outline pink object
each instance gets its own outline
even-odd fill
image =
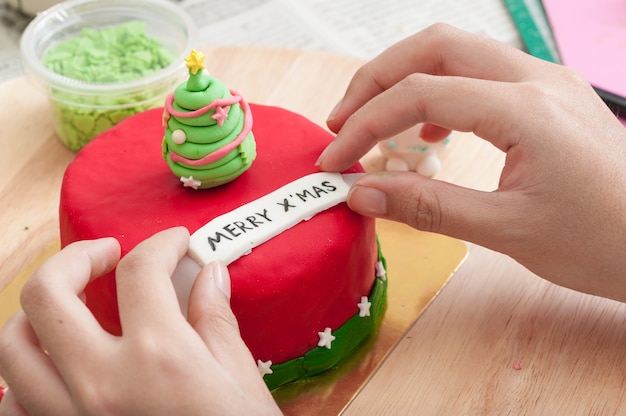
[[[522,368],[521,364],[519,363],[515,363],[513,367],[515,371],[516,370],[521,370]]]
[[[234,97],[213,100],[210,104],[193,111],[178,111],[173,108],[174,94],[169,94],[167,98],[166,97],[165,107],[168,113],[176,117],[183,118],[191,118],[200,116],[219,106],[230,106],[242,101],[242,96],[233,90],[229,90]]]
[[[542,0],[563,63],[581,72],[592,85],[622,97],[626,97],[626,79],[624,66],[626,53],[626,3],[622,0]]]
[[[218,105],[215,109],[215,113],[211,118],[217,121],[218,126],[222,127],[228,115],[228,113],[230,106],[223,107]]]

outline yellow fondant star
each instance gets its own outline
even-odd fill
[[[192,50],[189,56],[185,60],[187,69],[188,67],[194,75],[200,70],[204,69],[205,67],[203,63],[205,56],[203,53],[195,50]]]

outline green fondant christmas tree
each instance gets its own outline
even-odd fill
[[[249,168],[256,156],[256,145],[252,131],[252,116],[247,102],[236,92],[228,89],[223,83],[206,73],[203,54],[194,50],[185,60],[189,73],[189,79],[177,87],[175,91],[166,100],[163,118],[165,133],[162,144],[163,155],[173,173],[180,179],[184,186],[199,189],[211,188],[232,181]]]

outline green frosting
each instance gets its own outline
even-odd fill
[[[204,73],[199,73],[195,75],[191,73],[187,82],[181,84],[174,90],[174,100],[176,105],[180,106],[181,109],[196,110],[201,108],[207,105],[216,99],[230,97],[231,95],[229,90],[223,83]]]
[[[224,138],[223,131],[230,131],[234,134],[243,129],[243,114],[240,105],[230,107],[230,116],[225,121],[221,129],[215,128],[205,128],[208,124],[197,126],[192,126],[188,124],[184,124],[174,118],[170,118],[169,125],[169,129],[167,129],[166,134],[179,129],[184,129],[189,143],[210,144],[214,143]],[[179,145],[173,144],[172,149],[177,152],[182,150]],[[215,120],[211,119],[209,120],[215,124]]]
[[[232,121],[225,122],[223,127],[216,126],[186,126],[177,119],[171,118],[169,125],[165,132],[165,138],[170,150],[190,159],[198,159],[207,154],[216,151],[236,139],[243,128],[244,124],[243,114],[236,114],[241,112],[241,110],[237,111],[233,109]],[[186,139],[185,143],[179,144],[173,142],[172,133],[177,130],[181,130],[185,131]]]
[[[254,153],[255,144],[253,140],[246,139],[241,146],[241,150],[237,149],[231,152],[218,161],[204,167],[186,167],[171,161],[169,154],[165,158],[173,173],[178,177],[191,177],[204,183],[215,183],[217,185],[229,182],[235,179],[249,167],[251,162],[244,158],[248,154]],[[248,150],[248,145],[253,149]]]
[[[145,22],[133,21],[122,24],[105,27],[99,30],[84,28],[80,35],[58,43],[46,53],[44,64],[50,71],[72,79],[93,84],[115,84],[133,81],[159,71],[173,62],[174,56],[171,51],[155,39],[146,34]],[[60,140],[72,150],[78,150],[94,137],[132,115],[160,105],[163,97],[161,92],[147,88],[118,95],[93,95],[83,94],[78,86],[75,91],[65,90],[51,90],[51,104],[55,116],[56,130]]]
[[[163,156],[171,170],[181,181],[192,178],[194,181],[185,182],[185,186],[191,186],[197,189],[211,188],[232,181],[248,169],[256,157],[256,144],[251,128],[251,115],[246,113],[249,109],[241,96],[237,102],[227,87],[220,81],[204,72],[203,55],[194,50],[186,60],[189,71],[189,79],[180,84],[166,102],[165,113],[166,126],[162,144]],[[230,151],[222,150],[225,146],[234,146]],[[226,105],[215,100],[230,100]],[[218,106],[223,114],[222,119],[218,113]]]
[[[91,28],[84,28],[80,36],[72,38],[57,44],[48,51],[44,59],[44,64],[49,70],[66,77],[91,83],[106,84],[126,82],[144,77],[172,63],[174,59],[173,54],[158,41],[146,35],[145,22],[137,21],[133,21],[114,26],[108,26],[98,30]]]
[[[282,363],[271,365],[272,374],[264,374],[264,380],[270,390],[291,382],[311,377],[334,367],[352,355],[355,351],[373,332],[382,318],[386,302],[387,292],[387,280],[382,278],[376,278],[375,282],[369,297],[371,303],[370,316],[360,317],[358,313],[347,321],[344,325],[332,332],[336,339],[332,342],[332,348],[316,347],[308,352],[304,356]],[[378,243],[378,257],[386,271],[386,261],[383,256]]]
[[[116,125],[123,120],[131,116],[149,109],[160,107],[163,98],[159,95],[151,97],[148,101],[144,101],[139,104],[133,105],[125,105],[120,103],[118,108],[91,108],[86,103],[84,107],[60,101],[56,101],[61,93],[52,95],[50,102],[54,117],[55,127],[55,132],[62,143],[70,149],[74,151],[78,151],[92,139],[101,133]]]

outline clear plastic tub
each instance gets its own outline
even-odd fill
[[[54,115],[56,132],[60,140],[72,150],[78,150],[94,137],[129,116],[145,110],[163,105],[164,99],[186,75],[184,59],[194,46],[197,37],[194,22],[178,5],[165,0],[70,0],[56,5],[38,15],[28,26],[23,34],[20,46],[23,69],[26,75],[49,96]],[[159,43],[172,54],[171,63],[155,72],[130,81],[109,83],[94,83],[63,76],[46,68],[44,59],[50,49],[63,42],[80,36],[85,27],[98,30],[134,21],[144,22],[146,35]]]

